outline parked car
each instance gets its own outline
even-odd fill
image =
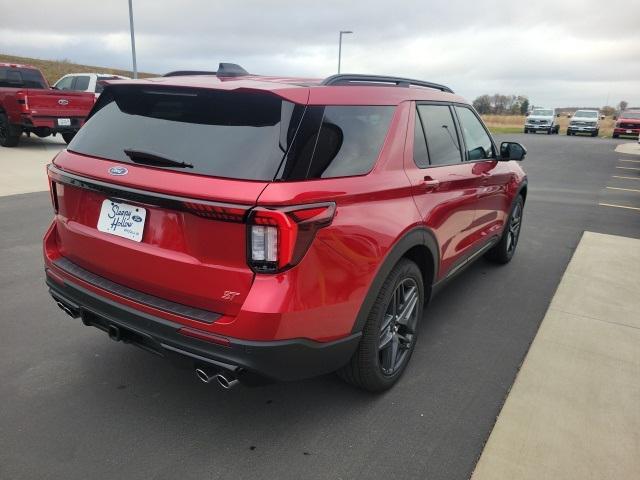
[[[556,110],[551,108],[534,108],[530,114],[526,118],[524,128],[524,133],[526,134],[530,132],[534,133],[541,131],[551,134],[558,134],[560,126],[556,121],[557,116],[556,114]]]
[[[600,126],[599,113],[597,110],[577,110],[571,120],[567,129],[567,135],[574,135],[577,133],[587,133],[594,137],[598,135]]]
[[[113,80],[129,79],[128,77],[117,75],[94,73],[74,73],[72,74],[68,74],[62,77],[54,84],[53,88],[64,91],[76,91],[89,92],[94,94],[96,98],[101,94],[107,82]]]
[[[83,129],[47,168],[55,216],[43,240],[46,281],[54,300],[66,313],[108,333],[112,339],[136,344],[148,351],[189,360],[202,382],[217,381],[224,387],[267,380],[294,380],[336,371],[347,381],[372,392],[388,389],[400,378],[414,350],[423,309],[431,297],[464,268],[483,255],[499,264],[511,261],[518,243],[528,182],[518,162],[527,152],[519,143],[503,142],[499,148],[470,104],[447,87],[419,80],[365,75],[336,75],[323,80],[287,79],[251,76],[234,64],[222,64],[215,75],[166,77],[161,79],[118,82],[105,88]]]
[[[85,119],[95,102],[95,97],[90,94],[78,92],[61,92],[50,88],[42,73],[35,66],[0,63],[0,145],[4,147],[13,147],[18,144],[22,133],[34,134],[41,138],[60,133],[67,144],[83,124]]]
[[[640,136],[640,109],[625,110],[621,112],[617,120],[612,134],[613,138],[617,138],[622,135],[623,136],[629,135],[634,136]]]

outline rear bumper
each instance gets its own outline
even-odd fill
[[[305,339],[297,339],[273,341],[250,341],[228,338],[228,345],[217,344],[184,335],[178,332],[184,326],[143,312],[105,298],[69,281],[57,278],[46,268],[46,282],[53,299],[75,315],[82,318],[83,323],[108,332],[118,332],[118,339],[137,345],[150,352],[167,357],[177,356],[191,361],[196,365],[207,365],[214,368],[230,371],[241,378],[246,373],[273,380],[284,381],[303,379],[335,371],[348,362],[357,347],[360,337],[360,332],[332,342],[317,342]]]
[[[583,133],[591,133],[596,131],[600,128],[596,126],[569,126],[567,129],[568,132]]]
[[[74,132],[79,130],[84,123],[84,117],[58,117],[42,116],[22,115],[20,120],[21,122],[21,127],[28,130],[38,128],[47,128],[54,132]],[[60,125],[58,120],[69,120],[69,125]]]
[[[632,136],[636,136],[640,134],[640,125],[637,126],[632,128],[614,128],[613,133],[613,134],[618,135],[624,136],[627,135]]]

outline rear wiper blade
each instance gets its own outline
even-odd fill
[[[136,163],[162,167],[192,168],[194,168],[192,164],[181,161],[177,161],[152,152],[142,151],[128,148],[123,151],[131,160]]]

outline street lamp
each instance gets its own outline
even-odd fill
[[[133,66],[133,79],[137,79],[138,75],[137,74],[137,65],[136,58],[135,39],[134,26],[133,13],[132,0],[128,0],[129,8],[130,31],[131,39],[131,43]]]
[[[342,31],[342,29],[339,33],[339,48],[338,67],[338,74],[340,73],[341,67],[341,56],[342,42],[342,38],[343,34],[351,34],[354,32],[352,31]]]

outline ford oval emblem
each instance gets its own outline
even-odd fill
[[[128,173],[128,169],[124,167],[110,167],[108,171],[110,175],[121,176],[125,175]]]
[[[141,222],[142,220],[142,218],[141,217],[137,215],[133,215],[131,218],[136,222]]]
[[[58,102],[59,105],[68,105],[69,103],[69,101],[65,99],[59,99]]]

